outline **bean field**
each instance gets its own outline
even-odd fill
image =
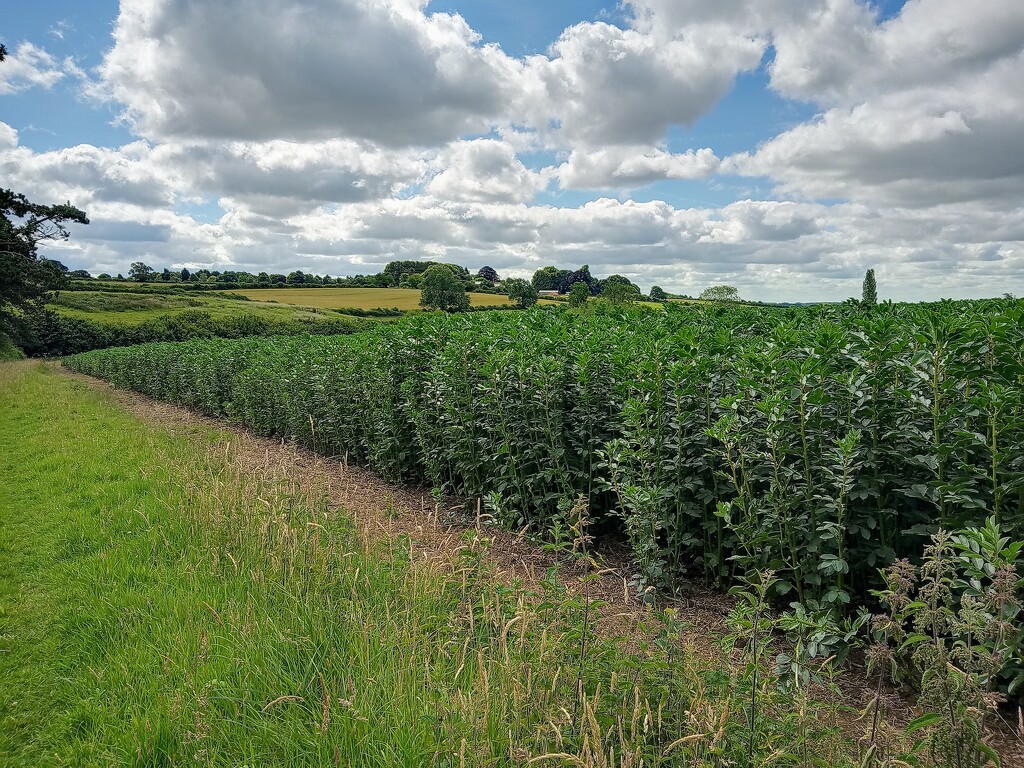
[[[323,453],[370,465],[392,480],[426,481],[442,492],[477,500],[501,524],[558,532],[581,498],[604,530],[625,533],[635,560],[637,589],[669,587],[682,576],[724,585],[753,570],[772,569],[775,596],[824,607],[863,603],[879,583],[878,570],[900,557],[919,555],[933,532],[981,525],[990,516],[1016,540],[1024,536],[1024,327],[1021,302],[1008,300],[856,308],[851,305],[804,308],[669,306],[664,313],[596,308],[581,312],[541,308],[523,313],[418,316],[348,337],[211,340],[96,351],[68,359],[67,366],[127,388],[234,420],[262,434],[292,438]]]

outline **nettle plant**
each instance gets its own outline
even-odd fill
[[[983,740],[986,722],[1007,697],[1018,695],[1024,682],[1024,668],[1021,664],[1024,631],[1019,620],[1024,602],[1018,559],[1024,542],[1010,543],[993,516],[980,528],[968,528],[954,535],[940,530],[932,536],[920,566],[901,558],[882,572],[886,587],[875,592],[885,611],[873,617],[870,626],[869,671],[877,676],[878,691],[873,706],[870,740],[874,746],[880,714],[882,684],[885,678],[911,685],[918,693],[918,706],[924,712],[906,729],[917,737],[916,752],[926,753],[934,764],[954,768],[975,768],[1000,761],[994,751]],[[885,756],[876,745],[875,755],[881,760]]]

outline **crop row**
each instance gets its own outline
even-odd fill
[[[774,570],[777,593],[820,604],[860,602],[877,583],[877,569],[899,557],[918,555],[932,531],[978,525],[991,515],[1016,539],[1024,537],[1024,303],[1006,301],[880,306],[867,312],[851,306],[778,309],[744,307],[667,307],[666,311],[534,309],[528,312],[466,316],[424,315],[347,337],[210,340],[95,351],[67,360],[69,367],[127,388],[237,421],[262,434],[290,437],[323,453],[365,463],[395,480],[425,480],[448,493],[482,500],[503,524],[549,529],[562,524],[581,495],[596,520],[613,521],[628,537],[643,585],[664,586],[685,573],[723,584],[753,568]]]

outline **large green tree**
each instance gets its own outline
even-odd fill
[[[424,308],[441,310],[447,312],[465,311],[469,309],[469,298],[465,291],[464,284],[447,265],[435,264],[427,269],[423,276],[420,286],[421,293],[420,304]]]
[[[86,214],[68,203],[61,205],[44,205],[30,202],[24,195],[7,189],[0,189],[0,335],[18,337],[19,315],[41,305],[48,292],[59,289],[67,279],[67,268],[58,261],[38,257],[38,242],[50,240],[66,240],[70,235],[67,225],[71,223],[89,224]]]

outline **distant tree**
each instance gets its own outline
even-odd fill
[[[262,270],[257,277],[257,283],[261,286],[269,286],[271,282],[271,278],[269,274]]]
[[[581,307],[585,305],[590,296],[590,290],[584,281],[577,281],[570,289],[568,293],[568,300],[571,307]]]
[[[618,281],[604,282],[601,298],[614,305],[621,305],[630,304],[636,301],[641,295],[639,289],[628,281],[622,282]]]
[[[500,277],[496,270],[489,266],[484,266],[478,271],[477,276],[493,284],[494,283],[500,282]]]
[[[0,62],[4,61],[8,55],[8,51],[4,45],[0,43]]]
[[[161,274],[160,278],[162,282],[171,282],[172,276],[170,271],[168,268],[164,268]]]
[[[700,300],[708,301],[731,302],[740,300],[738,291],[735,287],[727,285],[715,285],[704,290],[699,296]]]
[[[588,265],[584,265],[577,270],[569,274],[565,282],[564,289],[560,289],[560,292],[565,293],[571,290],[573,285],[579,282],[585,283],[591,296],[600,294],[600,284],[590,273]]]
[[[110,280],[112,276],[108,273],[100,273],[97,277],[98,280]]]
[[[512,278],[504,281],[503,286],[512,301],[522,308],[527,308],[533,306],[537,303],[539,295],[537,289],[528,280],[517,278]]]
[[[869,306],[873,306],[877,304],[877,289],[874,271],[873,269],[868,269],[863,280],[862,291],[862,304]]]
[[[651,287],[649,294],[651,300],[660,302],[668,300],[669,296],[660,286],[655,285]]]
[[[463,282],[458,278],[454,272],[445,265],[435,264],[427,269],[423,276],[420,288],[421,292],[420,305],[425,308],[451,312],[465,311],[469,309],[469,298],[465,291]]]
[[[87,270],[81,269],[77,269],[79,270],[74,270],[69,273],[69,277],[73,279],[91,279],[91,274]]]
[[[118,273],[116,277],[116,280],[120,280],[121,281],[125,280],[125,279],[122,273]]]
[[[607,278],[598,282],[598,287],[601,294],[611,285],[622,285],[638,296],[642,295],[642,290],[623,275],[613,274]]]
[[[532,277],[531,281],[534,287],[539,291],[557,291],[562,294],[567,290],[566,285],[566,281],[572,272],[565,270],[559,269],[553,266],[547,266],[536,271]]]
[[[297,270],[288,274],[286,282],[291,285],[303,285],[306,281],[306,276],[301,270]]]
[[[66,225],[72,222],[89,224],[86,214],[68,203],[61,205],[46,205],[31,203],[24,195],[0,188],[0,335],[14,336],[19,323],[17,316],[23,310],[40,304],[50,291],[59,289],[67,281],[67,268],[57,261],[39,257],[37,251],[38,242],[48,240],[65,240],[70,236]]]
[[[411,289],[419,289],[422,282],[423,276],[422,274],[405,274],[403,277],[399,287]]]
[[[187,268],[183,267],[179,273],[179,278],[181,282],[186,283],[190,281],[191,277],[191,273]]]
[[[156,271],[141,261],[131,263],[129,271],[129,278],[137,282],[145,283],[151,281]]]

